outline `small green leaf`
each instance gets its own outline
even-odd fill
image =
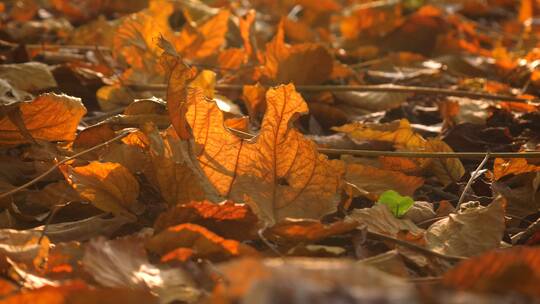
[[[397,192],[393,190],[387,190],[381,194],[377,203],[383,204],[387,205],[393,214],[397,217],[401,217],[414,205],[414,201],[411,197],[407,196],[402,196]]]

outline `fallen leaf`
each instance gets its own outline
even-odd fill
[[[149,263],[144,246],[145,235],[136,235],[108,241],[102,237],[91,240],[86,247],[82,261],[84,267],[93,277],[97,282],[106,287],[127,288],[135,290],[151,291],[156,294],[171,301],[193,302],[198,300],[201,295],[188,273],[179,268],[159,267]]]
[[[516,175],[524,173],[533,172],[540,172],[540,166],[528,163],[526,159],[519,158],[509,159],[507,160],[499,158],[496,158],[494,162],[493,169],[493,178],[497,181],[506,176],[511,175]]]
[[[390,210],[389,207],[383,204],[377,204],[370,208],[358,209],[354,210],[347,216],[359,222],[367,225],[368,231],[386,235],[393,237],[397,237],[400,231],[407,231],[416,236],[423,236],[425,232],[424,230],[418,227],[411,221],[407,219],[399,219],[394,216]]]
[[[314,144],[303,138],[299,132],[289,127],[294,117],[307,111],[307,106],[299,94],[295,92],[293,84],[270,89],[266,94],[267,111],[258,136],[252,140],[243,140],[229,133],[223,126],[223,115],[214,103],[206,101],[200,89],[196,88],[188,92],[189,107],[186,116],[192,131],[195,142],[198,146],[195,152],[202,168],[210,182],[214,185],[220,194],[236,202],[246,202],[261,220],[270,226],[287,217],[318,218],[335,210],[338,202],[344,165],[338,161],[330,161],[318,153]]]
[[[5,80],[17,89],[28,92],[40,92],[57,87],[57,83],[51,72],[50,68],[45,64],[38,62],[26,62],[28,63],[14,64],[6,64],[0,65],[0,78]]]
[[[504,180],[495,181],[491,184],[494,193],[502,195],[507,201],[507,206],[506,208],[509,215],[520,217],[525,217],[537,213],[540,208],[540,192],[538,191],[540,188],[540,172],[530,172],[528,173],[523,173]]]
[[[108,163],[92,162],[85,166],[74,167],[67,165],[62,166],[61,168],[66,180],[77,192],[81,197],[89,201],[101,210],[112,213],[119,216],[124,216],[134,220],[137,217],[131,212],[138,212],[141,207],[138,204],[137,200],[139,193],[139,184],[137,180],[126,168],[119,164],[113,163]]]
[[[461,180],[461,179],[465,173],[465,169],[460,159],[458,158],[438,158],[431,161],[427,168],[430,171],[436,176],[443,186],[446,186],[453,182],[457,182]],[[443,141],[439,139],[428,139],[426,143],[426,151],[431,152],[453,152],[453,150]]]
[[[203,201],[193,201],[186,204],[179,204],[165,212],[156,220],[154,228],[156,232],[162,231],[169,227],[187,223],[197,224],[217,233],[225,237],[240,240],[257,239],[257,224],[258,220],[246,204],[236,204],[230,201],[226,201],[218,204],[205,200]]]
[[[477,203],[471,202],[463,205],[457,213],[450,214],[447,218],[440,220],[429,227],[426,232],[427,247],[434,251],[444,254],[470,257],[491,249],[498,248],[502,239],[505,228],[505,217],[504,199],[499,199],[494,200],[489,206],[485,207],[481,206]]]
[[[75,132],[81,118],[86,113],[86,109],[79,98],[72,97],[65,95],[59,95],[52,93],[47,93],[39,96],[34,100],[17,104],[20,116],[26,129],[33,138],[48,141],[71,141],[75,139]],[[4,144],[17,144],[29,142],[29,140],[23,136],[15,124],[7,117],[0,117],[0,142]]]
[[[3,261],[6,257],[17,263],[23,263],[38,268],[46,261],[50,246],[50,240],[45,236],[41,239],[41,233],[37,231],[25,230],[27,231],[20,231],[9,229],[0,229],[0,253]]]
[[[283,22],[278,27],[278,31],[272,41],[267,44],[266,49],[264,66],[261,68],[261,72],[266,80],[274,84],[285,84],[291,82],[297,85],[313,84],[313,85],[322,83],[328,79],[333,69],[333,59],[331,55],[325,47],[321,45],[313,43],[297,44],[290,46],[286,45],[284,40],[285,32],[284,34]]]
[[[352,231],[357,227],[359,223],[351,219],[347,219],[327,224],[324,224],[319,221],[311,220],[291,220],[282,221],[265,232],[265,235],[269,238],[278,242],[281,241],[297,243],[306,242],[316,242],[335,235],[340,235]]]
[[[453,269],[446,273],[443,278],[443,284],[448,287],[466,291],[498,294],[505,293],[514,293],[539,298],[540,294],[537,284],[540,277],[540,249],[533,247],[523,247],[519,246],[514,248],[493,250],[467,260],[459,264]]]
[[[171,227],[158,233],[146,242],[146,248],[150,251],[162,256],[162,261],[168,261],[174,258],[181,258],[181,262],[192,257],[204,258],[214,261],[220,261],[239,256],[254,256],[258,255],[256,250],[247,245],[240,243],[237,241],[223,238],[201,226],[193,224],[183,224]],[[187,254],[178,255],[180,249],[184,254],[186,251],[181,249],[188,249]]]

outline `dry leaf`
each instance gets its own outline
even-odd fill
[[[540,298],[540,292],[538,288],[538,282],[540,279],[540,249],[532,247],[515,247],[515,248],[500,250],[492,250],[482,255],[470,259],[461,263],[444,275],[443,282],[445,286],[461,290],[476,292],[493,293],[495,294],[503,292],[510,293],[510,292],[533,297]]]
[[[491,249],[498,248],[502,239],[505,228],[505,216],[504,200],[499,198],[494,200],[489,206],[485,207],[479,205],[472,202],[463,205],[457,213],[450,214],[447,218],[440,220],[429,227],[426,232],[427,246],[432,250],[441,253],[450,255],[470,257]]]
[[[46,261],[50,246],[50,240],[45,236],[41,239],[41,232],[29,230],[20,231],[9,229],[0,229],[0,253],[3,261],[6,257],[17,263],[23,263],[38,268]]]
[[[368,231],[386,235],[393,237],[397,237],[400,231],[409,231],[413,236],[423,237],[425,231],[414,224],[411,220],[405,219],[399,219],[394,216],[387,205],[383,204],[375,204],[372,208],[357,209],[353,210],[349,217],[359,222],[367,225]]]
[[[540,172],[540,166],[531,164],[530,165],[526,159],[519,158],[509,159],[507,160],[499,158],[496,158],[494,162],[493,173],[493,177],[495,181],[497,181],[506,176],[511,175],[516,175],[524,173],[533,172]]]
[[[507,201],[507,212],[513,216],[520,217],[525,217],[537,213],[540,209],[540,192],[538,191],[540,188],[540,172],[529,172],[520,174],[503,181],[494,181],[491,186],[494,192],[503,196]]]
[[[296,116],[307,111],[307,107],[301,96],[295,91],[293,84],[268,90],[266,95],[267,111],[258,136],[252,140],[243,140],[229,133],[223,126],[223,115],[215,104],[206,100],[200,89],[194,88],[188,92],[189,107],[186,116],[193,133],[199,162],[209,181],[213,184],[220,194],[234,201],[247,203],[263,222],[272,225],[287,217],[308,218],[317,218],[335,211],[340,198],[341,178],[343,171],[343,164],[338,161],[330,161],[318,153],[314,144],[306,139],[297,131],[290,126]]]
[[[266,236],[273,240],[297,243],[304,242],[316,242],[332,236],[347,233],[355,229],[360,224],[356,221],[351,219],[346,219],[328,224],[324,224],[319,221],[311,220],[294,220],[290,219],[279,223],[265,232]]]
[[[154,228],[157,233],[169,227],[181,224],[190,223],[200,225],[225,237],[240,240],[254,239],[257,238],[257,224],[258,220],[246,204],[237,204],[227,201],[217,204],[206,200],[202,201],[193,201],[186,204],[177,205],[165,212],[156,220]]]
[[[17,105],[20,112],[20,116],[26,129],[33,138],[48,141],[71,141],[75,139],[75,132],[80,120],[86,112],[86,109],[79,98],[72,97],[65,95],[59,95],[52,93],[47,93],[39,96],[31,102],[22,102]],[[13,122],[6,116],[0,118],[0,143],[7,144],[17,144],[29,142],[29,139],[24,136]]]
[[[321,45],[312,43],[300,44],[289,46],[285,44],[283,22],[278,27],[278,32],[272,41],[267,44],[265,56],[265,63],[261,71],[266,79],[273,84],[285,84],[291,82],[296,85],[315,84],[319,84],[325,82],[329,77],[333,68],[333,58],[327,49]]]
[[[119,216],[124,216],[133,219],[137,218],[131,213],[140,211],[141,206],[139,206],[137,200],[139,193],[139,184],[136,178],[126,168],[119,164],[113,163],[108,163],[92,162],[86,166],[74,167],[66,165],[62,166],[62,172],[68,182],[78,193],[83,198],[89,201],[101,210],[112,213]]]
[[[439,158],[432,160],[428,166],[427,170],[429,170],[436,176],[443,186],[446,186],[451,183],[460,181],[465,173],[465,169],[460,159],[458,158]],[[428,139],[426,145],[426,151],[431,152],[454,152],[444,141],[437,139]]]
[[[221,261],[232,257],[257,255],[257,251],[249,246],[234,240],[225,239],[201,226],[193,224],[183,224],[171,227],[158,233],[146,242],[146,248],[152,252],[162,256],[162,261],[167,261],[176,260],[185,261],[190,258],[194,257],[209,259],[213,261]]]
[[[201,296],[189,274],[180,268],[171,269],[150,264],[144,246],[144,236],[137,235],[113,240],[107,240],[101,237],[90,241],[86,247],[82,261],[86,270],[97,282],[106,287],[127,288],[134,290],[149,290],[157,294],[163,299],[167,298],[169,301],[190,302],[198,301]]]
[[[17,89],[29,92],[38,92],[57,87],[57,83],[51,72],[49,67],[45,64],[38,62],[26,62],[28,63],[16,64],[8,64],[0,65],[0,78],[5,80]]]

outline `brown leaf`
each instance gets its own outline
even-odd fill
[[[10,83],[15,88],[23,91],[32,92],[40,92],[57,87],[57,83],[48,66],[42,63],[36,62],[26,62],[28,63],[16,64],[6,64],[0,65],[0,77]]]
[[[201,226],[193,224],[183,224],[171,227],[158,233],[146,242],[146,248],[152,252],[162,256],[162,261],[168,261],[180,258],[182,262],[189,258],[194,257],[209,259],[213,261],[221,261],[232,257],[257,255],[257,251],[249,246],[234,240],[225,239]]]
[[[113,163],[108,163],[92,162],[86,166],[74,167],[66,165],[62,167],[62,172],[68,182],[79,194],[83,198],[89,201],[98,208],[104,211],[134,219],[135,217],[130,211],[136,212],[139,208],[137,200],[139,193],[139,184],[137,180],[126,168],[119,164]]]
[[[340,195],[343,164],[338,161],[328,161],[326,157],[318,153],[314,144],[304,138],[298,131],[289,127],[296,115],[307,112],[307,107],[301,96],[295,91],[293,84],[270,89],[267,93],[267,111],[263,121],[260,134],[252,140],[243,140],[229,133],[223,126],[223,115],[214,103],[206,101],[200,89],[196,88],[188,92],[189,107],[186,117],[193,132],[198,160],[207,177],[221,195],[234,201],[247,203],[263,222],[272,225],[287,217],[310,218],[318,218],[336,210]]]
[[[465,169],[462,163],[459,158],[439,158],[432,160],[428,166],[427,170],[429,170],[436,176],[443,186],[446,186],[451,183],[460,181],[465,173]],[[444,141],[437,139],[428,139],[426,145],[426,151],[431,152],[454,152]]]
[[[359,223],[351,219],[347,219],[328,224],[324,224],[319,221],[311,220],[294,220],[290,219],[279,223],[265,232],[268,237],[277,241],[282,241],[298,243],[305,242],[316,242],[332,236],[347,233],[355,229]]]
[[[460,290],[497,294],[503,292],[510,293],[514,293],[540,298],[540,291],[538,288],[538,282],[540,279],[540,249],[532,247],[515,247],[510,249],[498,250],[492,250],[482,255],[466,260],[445,274],[443,278],[443,285]]]
[[[540,188],[540,172],[531,172],[527,173],[523,173],[509,178],[505,180],[496,181],[492,183],[492,188],[494,192],[503,196],[507,201],[507,211],[509,215],[520,217],[525,217],[537,213],[540,208],[540,192],[538,191]]]
[[[29,230],[20,231],[9,229],[0,229],[0,255],[3,261],[6,257],[17,263],[21,263],[38,268],[47,259],[50,245],[49,239],[45,236],[41,239],[41,232]]]
[[[257,218],[251,211],[247,205],[242,204],[238,204],[228,201],[217,204],[206,200],[202,201],[193,201],[186,204],[177,205],[162,214],[155,222],[154,228],[157,233],[169,227],[181,224],[190,223],[200,225],[225,237],[240,240],[255,239],[257,236]]]
[[[75,132],[80,120],[86,112],[86,109],[79,98],[72,97],[65,95],[59,95],[52,93],[39,95],[34,101],[20,103],[18,105],[24,125],[33,138],[48,141],[71,141],[75,139]],[[23,136],[17,127],[8,117],[0,117],[0,143],[7,144],[17,144],[29,142],[29,140]]]
[[[368,231],[387,235],[393,237],[397,237],[400,231],[409,231],[413,236],[423,237],[425,231],[414,224],[411,220],[405,219],[398,219],[393,215],[387,205],[381,204],[377,204],[370,208],[356,209],[347,217],[349,217],[359,222],[367,225]]]
[[[33,303],[65,304],[72,303],[94,303],[98,302],[104,304],[127,303],[141,304],[146,303],[150,304],[159,303],[157,297],[146,291],[115,288],[108,288],[92,289],[80,281],[74,281],[58,287],[47,286],[33,290],[26,290],[3,299],[3,303],[8,304]]]
[[[272,41],[267,44],[265,56],[265,63],[261,71],[267,80],[274,84],[283,84],[291,82],[296,85],[315,84],[319,84],[325,82],[329,77],[333,68],[333,58],[327,49],[321,45],[312,43],[298,44],[291,46],[285,45],[283,22],[278,27],[278,32]]]
[[[480,206],[471,202],[462,206],[460,210],[456,213],[451,214],[446,218],[435,223],[428,228],[426,234],[426,238],[428,242],[428,248],[434,251],[445,254],[470,257],[491,249],[498,248],[502,239],[505,226],[505,212],[503,199],[496,199],[487,207]]]

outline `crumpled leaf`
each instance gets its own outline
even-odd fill
[[[201,226],[193,224],[183,224],[171,227],[158,233],[146,242],[146,248],[152,252],[162,256],[162,261],[177,260],[184,261],[192,257],[196,257],[209,259],[213,261],[221,261],[233,257],[258,255],[256,250],[247,245],[240,243],[237,241],[223,238]]]
[[[161,135],[154,126],[148,124],[144,126],[144,131],[149,140],[149,150],[151,165],[145,170],[145,174],[153,185],[159,190],[162,197],[171,205],[190,202],[194,200],[215,199],[216,196],[213,191],[209,189],[210,185],[206,185],[202,176],[202,172],[198,174],[199,170],[192,165],[190,160],[183,151],[187,150],[185,142],[181,142],[175,134],[173,129],[169,129]]]
[[[65,95],[59,95],[52,93],[46,93],[29,102],[24,102],[17,104],[20,116],[26,129],[33,138],[48,141],[71,141],[75,139],[75,132],[80,120],[86,113],[86,109],[79,98],[72,97]],[[8,117],[0,116],[0,143],[7,144],[18,144],[31,141],[23,135],[12,121]]]
[[[521,217],[525,217],[540,211],[540,192],[538,191],[540,188],[540,172],[530,172],[528,173],[523,173],[512,177],[506,180],[500,180],[492,183],[492,188],[494,192],[503,196],[507,201],[507,212],[513,216]]]
[[[437,215],[434,210],[433,204],[423,201],[415,201],[412,207],[404,214],[403,219],[409,219],[416,224],[423,222],[427,220],[435,218]]]
[[[135,215],[131,212],[138,212],[141,207],[138,204],[137,200],[139,193],[139,184],[136,178],[126,168],[119,164],[113,163],[102,163],[94,161],[85,166],[74,167],[67,165],[62,166],[61,168],[66,180],[78,193],[83,198],[89,201],[95,206],[103,211],[110,212],[119,216],[124,216],[131,219],[136,219]]]
[[[38,92],[57,87],[57,83],[48,66],[39,62],[25,62],[27,63],[15,64],[6,64],[0,65],[0,78],[5,80],[17,89],[29,92]]]
[[[387,205],[393,214],[397,217],[401,217],[414,205],[414,201],[411,197],[407,196],[402,196],[397,192],[393,190],[387,190],[382,193],[379,197],[377,203]]]
[[[505,216],[504,199],[498,199],[494,200],[489,206],[485,207],[481,206],[477,203],[471,202],[464,204],[458,212],[454,213],[430,226],[426,232],[427,246],[432,250],[441,253],[450,255],[470,257],[491,249],[498,248],[502,239],[505,226],[504,214]]]
[[[309,218],[316,219],[335,211],[340,198],[341,178],[344,168],[340,161],[331,161],[317,152],[315,144],[303,138],[301,134],[290,126],[296,116],[307,111],[307,107],[301,96],[295,90],[292,84],[268,90],[266,97],[267,111],[258,136],[252,140],[243,140],[229,133],[223,126],[223,115],[214,103],[205,100],[200,89],[194,88],[188,92],[189,107],[186,114],[196,145],[196,154],[201,166],[207,177],[221,195],[234,201],[247,203],[263,222],[270,226],[286,217]]]
[[[179,267],[173,269],[155,266],[149,262],[144,246],[144,236],[136,235],[112,240],[107,240],[102,237],[91,240],[86,247],[82,261],[85,268],[94,278],[97,282],[106,287],[127,288],[135,290],[146,290],[151,291],[171,301],[194,302],[200,297],[199,291],[195,288],[195,284],[187,273]]]
[[[187,223],[197,224],[217,233],[223,237],[241,240],[253,239],[257,238],[258,220],[247,205],[243,204],[236,204],[230,201],[222,202],[218,204],[213,203],[207,200],[201,201],[192,201],[186,204],[179,204],[161,214],[155,222],[154,228],[157,233],[169,227]]]
[[[347,216],[361,223],[366,224],[369,231],[394,237],[396,237],[400,231],[409,231],[413,236],[423,237],[425,231],[417,226],[411,221],[407,219],[399,219],[394,216],[388,206],[383,204],[377,204],[370,208],[358,209],[354,210]]]
[[[443,186],[447,186],[449,184],[453,182],[458,182],[462,178],[465,173],[465,169],[460,159],[458,158],[438,158],[432,160],[428,166],[427,170],[431,172],[436,176]],[[426,151],[433,152],[453,152],[449,145],[443,141],[438,139],[428,139],[426,143]]]
[[[315,84],[319,84],[325,82],[329,77],[333,68],[333,58],[327,49],[321,45],[312,43],[298,44],[290,46],[285,44],[283,23],[280,23],[276,35],[272,41],[267,44],[266,49],[264,66],[262,67],[261,72],[267,80],[262,82],[270,82],[273,84],[283,84],[291,82],[296,85]]]

